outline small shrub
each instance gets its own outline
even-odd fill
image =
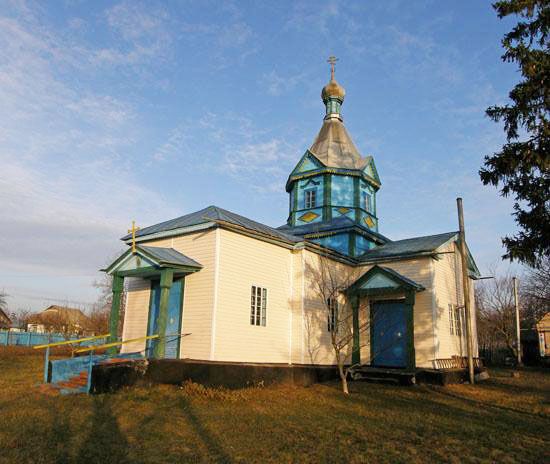
[[[211,387],[196,383],[189,380],[182,383],[179,390],[187,396],[200,400],[218,400],[231,402],[244,401],[254,398],[262,390],[263,385],[247,387],[238,389],[229,389],[222,387]]]

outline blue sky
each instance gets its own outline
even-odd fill
[[[38,309],[51,302],[93,302],[97,295],[90,283],[101,276],[97,271],[124,248],[119,239],[134,219],[143,227],[214,204],[275,227],[287,219],[286,177],[315,138],[324,114],[319,92],[329,78],[328,55],[339,57],[335,76],[348,93],[343,108],[344,121],[362,155],[373,155],[382,181],[377,201],[381,232],[393,239],[457,230],[455,197],[464,197],[468,242],[483,273],[501,258],[500,236],[515,231],[510,200],[500,198],[494,188],[481,186],[477,173],[484,155],[494,152],[504,141],[502,128],[484,117],[485,107],[505,101],[518,76],[514,65],[501,63],[500,39],[513,23],[497,19],[488,1],[331,1],[287,2],[155,1],[87,2],[76,0],[33,2],[0,0],[0,286],[10,294],[10,308]]]

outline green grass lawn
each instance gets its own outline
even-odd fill
[[[42,355],[28,350],[0,347],[0,463],[168,463],[191,462],[414,462],[460,462],[537,463],[550,462],[550,403],[550,371],[523,370],[520,378],[511,378],[508,371],[493,371],[491,380],[477,386],[459,385],[443,388],[422,386],[410,387],[353,382],[349,398],[341,394],[336,383],[321,384],[308,388],[276,387],[235,390],[206,389],[198,385],[138,387],[103,395],[44,396],[35,389],[42,376]]]

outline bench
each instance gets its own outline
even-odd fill
[[[463,369],[468,367],[468,361],[467,357],[454,356],[451,358],[444,358],[432,360],[436,369],[446,370],[444,369]],[[473,358],[474,368],[479,368],[483,367],[483,364],[481,358]]]

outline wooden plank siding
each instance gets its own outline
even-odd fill
[[[439,255],[440,260],[433,260],[434,274],[434,309],[436,316],[436,325],[435,329],[437,341],[435,358],[450,358],[454,356],[467,356],[465,329],[464,322],[461,336],[450,333],[449,305],[460,306],[464,305],[461,267],[460,250],[456,243],[452,243],[441,250],[445,253]],[[473,357],[478,356],[476,318],[472,318],[474,349]],[[470,278],[470,288],[472,315],[476,315],[473,282]]]
[[[142,337],[146,335],[148,322],[150,294],[150,281],[139,278],[129,277],[125,279],[126,297],[122,339],[127,340]],[[121,346],[121,353],[127,353],[145,350],[145,341],[133,342]]]
[[[304,304],[304,296],[306,283],[304,272],[306,251],[302,249],[291,252],[291,264],[293,283],[292,283],[290,323],[291,330],[290,339],[291,363],[296,364],[302,364],[305,362],[303,337],[304,333],[303,318],[303,313],[305,309]]]
[[[214,300],[215,263],[216,243],[216,230],[211,229],[192,234],[174,237],[170,246],[180,252],[200,263],[203,267],[201,270],[185,277],[182,323],[182,332],[192,334],[181,339],[180,352],[180,358],[201,359],[205,360],[210,359],[210,354],[212,330],[212,315]]]
[[[415,293],[414,318],[414,333],[415,361],[417,367],[431,367],[434,356],[434,334],[432,301],[433,273],[431,265],[432,258],[424,257],[399,261],[381,262],[376,264],[391,269],[423,286],[425,290]],[[370,332],[366,330],[361,341],[361,363],[368,363],[370,359]],[[360,306],[360,321],[370,317],[369,310],[369,298],[364,298]],[[383,298],[377,297],[372,300],[403,298],[403,294],[396,293],[395,295],[388,295]],[[373,266],[365,266],[360,269],[362,275]]]
[[[201,360],[303,364],[334,364],[334,357],[327,325],[327,311],[315,288],[320,256],[306,249],[293,250],[221,228],[216,228],[167,239],[147,241],[145,245],[171,247],[202,264],[203,269],[186,277],[184,293],[182,332],[192,334],[182,339],[180,357]],[[377,263],[395,271],[424,286],[426,290],[416,293],[414,312],[414,340],[416,366],[421,367],[434,367],[434,359],[465,355],[465,339],[449,333],[448,304],[461,304],[460,261],[457,246],[453,243],[446,247],[439,260],[427,257]],[[134,278],[127,280],[127,299],[123,339],[136,338],[146,334],[150,292],[150,281]],[[250,324],[250,293],[252,285],[267,288],[268,292],[266,327]],[[341,269],[351,283],[370,269],[371,265],[353,267],[331,260],[330,265]],[[361,362],[370,362],[370,331],[366,330],[361,339]],[[370,319],[368,298],[363,298],[360,305],[360,323]],[[123,351],[135,351],[144,347],[144,342],[125,346]],[[477,356],[476,332],[474,332],[474,356]],[[386,298],[403,298],[403,294],[394,294]]]
[[[326,305],[320,297],[317,282],[321,272],[320,265],[334,269],[341,273],[341,283],[346,282],[350,286],[361,274],[360,270],[342,263],[330,260],[310,251],[303,251],[304,261],[304,282],[303,303],[304,309],[302,317],[302,344],[301,363],[310,364],[335,364],[335,357],[331,341],[331,335],[328,329],[328,313]],[[343,298],[339,298],[340,311],[348,309],[343,307],[345,303]],[[346,357],[351,358],[351,343]],[[323,259],[325,264],[320,264]]]
[[[212,316],[214,289],[214,273],[216,242],[216,230],[208,230],[167,239],[146,241],[142,243],[148,246],[171,247],[202,264],[203,268],[199,272],[191,274],[185,277],[184,295],[182,321],[182,333],[192,333],[181,340],[180,357],[206,360],[210,359]],[[128,285],[127,302],[123,335],[123,339],[127,339],[141,337],[146,335],[150,293],[150,281],[142,279],[127,279]],[[125,352],[144,348],[144,342],[124,346]]]
[[[215,348],[212,359],[218,361],[291,363],[291,338],[292,312],[296,305],[293,301],[295,277],[293,271],[294,258],[291,250],[266,242],[253,239],[231,231],[220,229],[219,277],[218,286],[218,302],[215,316],[216,320]],[[267,288],[267,309],[266,326],[252,325],[250,321],[251,307],[251,286]]]

